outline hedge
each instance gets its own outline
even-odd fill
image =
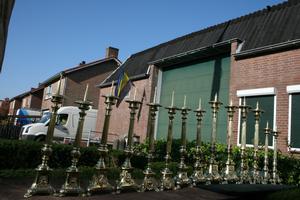
[[[37,142],[29,141],[7,140],[0,140],[0,169],[2,174],[8,170],[24,170],[36,168],[41,162],[41,150],[42,144]],[[295,158],[291,154],[290,156],[279,154],[278,159],[278,169],[280,176],[285,184],[300,184],[300,160]],[[54,144],[52,145],[53,152],[50,163],[50,167],[56,169],[64,169],[70,166],[71,162],[70,153],[72,149],[72,145]],[[81,157],[78,165],[82,168],[92,168],[97,162],[99,158],[97,147],[89,147],[81,148]],[[146,154],[148,147],[147,141],[145,144],[142,144],[135,147],[135,153],[131,160],[132,166],[138,170],[137,174],[142,174],[142,170],[145,169],[147,162]],[[164,166],[164,161],[166,142],[164,141],[156,141],[155,160],[154,158],[153,169],[159,178],[159,172]],[[117,150],[110,150],[108,159],[109,167],[116,171],[123,164],[125,157],[123,151]],[[177,166],[180,156],[179,150],[180,148],[180,140],[174,140],[173,142],[171,156],[173,162],[170,167],[175,174],[177,170]],[[225,167],[225,163],[227,156],[225,145],[217,144],[216,149],[216,160],[219,161],[221,171]],[[187,154],[186,163],[189,167],[189,174],[191,173],[194,160],[195,142],[187,142]],[[208,163],[210,155],[210,145],[204,142],[201,146],[202,154],[203,152],[204,163]],[[233,159],[238,167],[240,163],[240,153],[239,148],[235,147],[233,150]],[[263,168],[264,152],[259,150],[259,166],[261,170]],[[251,165],[253,162],[253,148],[249,148],[246,152],[249,156],[248,160]],[[269,154],[269,169],[272,170],[272,155],[273,153],[270,149]]]

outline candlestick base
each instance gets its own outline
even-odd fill
[[[38,194],[47,195],[51,195],[55,193],[55,192],[54,188],[50,185],[49,180],[50,174],[52,170],[48,165],[48,161],[51,154],[52,154],[52,150],[51,145],[47,144],[44,144],[44,147],[41,149],[42,153],[42,164],[39,165],[36,169],[37,174],[36,175],[34,182],[31,186],[27,191],[27,193],[23,196],[26,198],[30,197],[34,195],[40,195]]]
[[[70,168],[72,167],[68,168],[66,172],[67,172],[67,176],[66,180],[59,193],[60,198],[61,197],[66,196],[82,196],[83,194],[83,190],[80,186],[79,177],[79,172],[77,168]]]
[[[239,180],[238,184],[251,184],[252,182],[252,181],[251,177],[249,173],[248,166],[246,163],[245,166],[241,169],[240,173]]]
[[[55,193],[55,189],[50,185],[49,180],[49,175],[50,169],[44,169],[39,167],[36,169],[37,173],[37,174],[34,182],[28,190],[24,196],[24,198],[28,198],[35,195],[52,195]]]
[[[145,177],[144,178],[143,182],[140,189],[141,192],[150,191],[154,191],[158,192],[159,191],[158,186],[158,184],[155,178],[155,174],[152,170],[151,168],[147,168],[144,172]]]
[[[274,185],[279,184],[281,184],[282,180],[280,178],[278,174],[277,173],[274,177],[274,174],[270,181],[270,183]]]
[[[174,190],[175,188],[175,184],[174,180],[172,176],[173,176],[173,172],[171,172],[169,168],[165,167],[167,168],[164,168],[162,172],[161,171],[162,176],[160,188],[161,191],[168,190]]]
[[[206,184],[214,184],[221,183],[219,182],[223,179],[222,178],[220,174],[219,175],[218,164],[214,158],[211,158],[210,161],[209,169],[207,174],[206,177]]]
[[[178,167],[179,168],[176,178],[175,176],[175,181],[176,189],[178,189],[189,186],[191,185],[191,181],[188,176],[187,173],[188,168],[187,167],[185,163],[184,164],[185,156],[186,152],[185,147],[182,146],[180,150],[181,156],[181,160]]]
[[[122,192],[133,191],[139,191],[139,187],[134,180],[131,175],[132,168],[126,168],[122,167],[122,170],[120,176],[120,180],[118,184],[117,183],[116,193],[118,194]]]
[[[223,180],[224,180],[223,184],[233,184],[237,182],[238,182],[239,179],[236,173],[234,160],[230,159],[228,161],[227,159],[225,171],[223,176]]]
[[[262,184],[269,184],[270,182],[270,178],[271,178],[269,173],[267,169],[266,171],[264,168],[263,177],[261,183]]]
[[[123,191],[123,192],[130,191],[139,191],[139,187],[136,183],[134,179],[132,177],[131,172],[133,169],[131,166],[131,162],[130,160],[133,153],[133,151],[129,148],[124,151],[126,156],[126,158],[121,168],[120,179],[120,180],[117,185],[116,192],[118,194]]]
[[[89,196],[95,193],[108,193],[112,191],[114,189],[108,181],[107,176],[107,170],[108,170],[105,163],[105,158],[108,152],[107,145],[101,145],[99,149],[100,155],[99,161],[97,163],[95,167],[96,171],[96,172],[93,176],[87,189],[87,195]]]

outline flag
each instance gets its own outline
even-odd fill
[[[126,72],[125,72],[123,67],[121,65],[119,72],[116,88],[115,86],[115,96],[119,98],[116,105],[118,107],[119,105],[130,90],[133,84],[129,78]]]
[[[143,103],[146,98],[146,94],[145,87],[144,89],[141,101],[141,105],[140,105],[137,117],[137,121],[139,121],[141,114]]]

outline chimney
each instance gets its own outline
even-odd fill
[[[106,53],[105,58],[109,58],[113,57],[114,58],[118,58],[118,54],[119,50],[118,48],[111,47],[107,47],[109,48],[106,48]]]

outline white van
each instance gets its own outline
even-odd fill
[[[78,107],[70,106],[65,106],[67,107],[62,107],[58,109],[57,113],[57,117],[56,124],[54,131],[53,139],[62,141],[66,138],[74,139],[75,137],[79,119],[79,111]],[[43,141],[45,140],[48,127],[50,121],[51,113],[49,112],[45,112],[42,117],[41,120],[36,123],[24,125],[21,130],[20,139],[28,140]],[[82,138],[88,139],[91,131],[94,131],[96,126],[97,110],[93,109],[89,109],[86,113],[83,129]]]

